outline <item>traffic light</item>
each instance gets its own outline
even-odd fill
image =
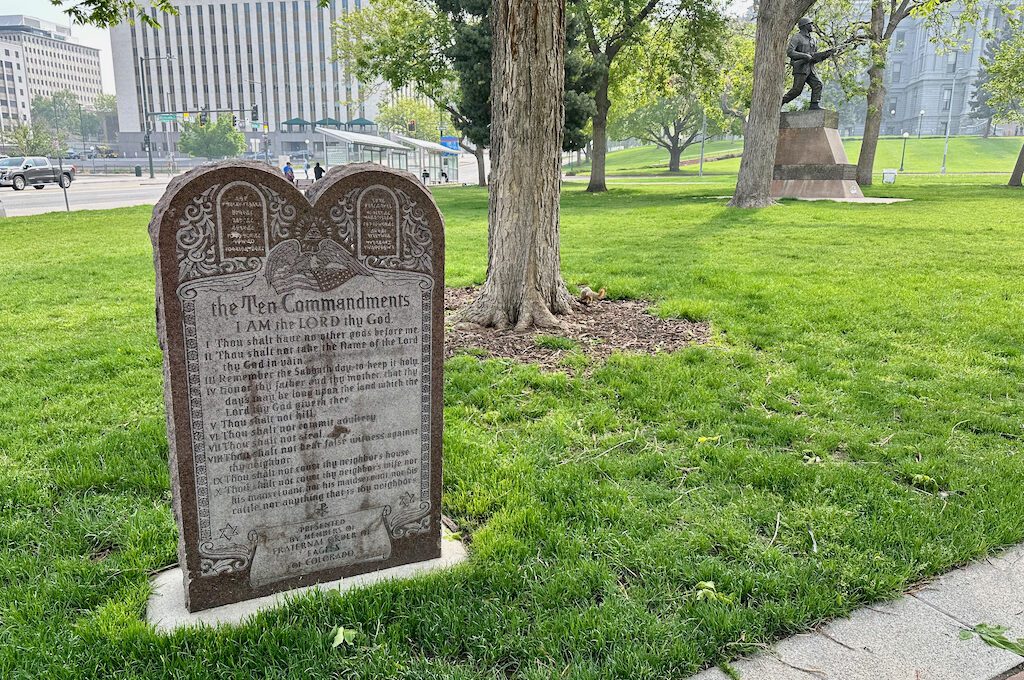
[[[254,104],[251,109],[251,122],[255,122],[259,120],[259,116],[258,105]]]
[[[410,120],[408,124],[408,131],[411,132],[415,132],[416,126],[416,121],[414,120]]]
[[[238,120],[236,115],[232,113],[232,126],[235,128],[239,127],[238,126]]]
[[[206,106],[200,111],[200,117],[199,121],[201,126],[205,126],[209,120],[209,116]]]

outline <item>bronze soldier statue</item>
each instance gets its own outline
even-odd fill
[[[819,52],[817,40],[813,35],[814,25],[811,19],[804,17],[798,21],[798,31],[789,41],[787,52],[793,71],[794,78],[792,86],[781,101],[783,105],[798,97],[803,91],[806,83],[811,86],[811,99],[809,109],[814,110],[819,110],[823,84],[814,69],[814,65],[832,55],[836,50],[832,49]]]

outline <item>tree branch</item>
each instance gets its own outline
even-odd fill
[[[606,52],[610,60],[621,48],[630,35],[640,24],[644,22],[657,6],[661,0],[648,0],[645,6],[633,17],[624,19],[623,23],[620,29],[612,34],[608,39],[606,43]]]

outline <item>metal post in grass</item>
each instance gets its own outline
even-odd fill
[[[702,118],[701,141],[700,156],[698,176],[703,177],[703,169],[705,153],[706,127],[706,112],[704,112]]]
[[[951,87],[951,91],[948,106],[948,110],[943,158],[940,174],[945,175],[947,170],[947,163],[949,140],[951,128],[951,122],[954,99],[955,91],[955,86],[960,73],[968,70],[961,68],[954,71]]]
[[[906,150],[907,142],[910,136],[909,132],[904,131],[902,137],[903,135],[903,146],[901,158],[901,163],[899,169],[900,173],[904,171],[905,156]]]

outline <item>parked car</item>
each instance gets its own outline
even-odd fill
[[[15,190],[23,190],[28,184],[37,189],[42,189],[47,184],[56,184],[67,189],[75,178],[76,168],[70,164],[61,171],[58,167],[53,166],[47,158],[41,157],[11,157],[0,160],[0,186],[10,186]]]
[[[311,160],[313,158],[313,154],[309,151],[303,150],[295,152],[290,155],[290,160],[294,162],[303,162]]]
[[[64,158],[75,160],[81,159],[82,157],[81,153],[74,149],[68,149],[66,153],[64,154]]]

